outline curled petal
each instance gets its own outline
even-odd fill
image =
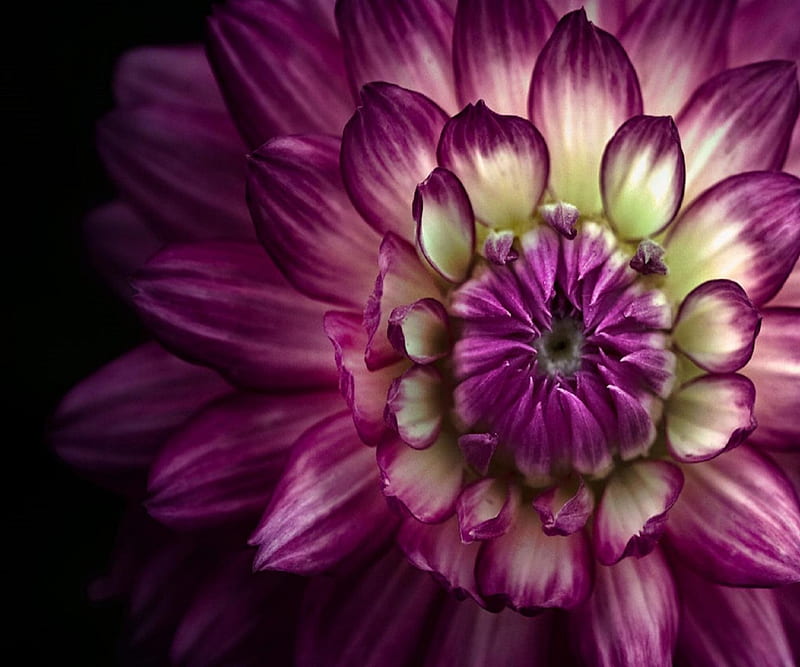
[[[569,535],[583,528],[594,509],[595,503],[594,496],[591,490],[584,482],[582,477],[578,477],[577,489],[572,485],[565,484],[554,486],[535,498],[533,502],[533,507],[538,513],[542,523],[542,528],[546,535],[551,536],[559,535],[564,536]]]
[[[433,366],[414,366],[392,382],[387,396],[385,418],[406,444],[416,449],[422,449],[432,444],[437,438],[441,430],[444,411],[444,389],[440,372]]]
[[[467,463],[472,466],[484,476],[488,473],[489,465],[498,445],[498,438],[496,434],[486,433],[470,433],[459,436],[458,440],[458,444],[464,458]]]
[[[457,506],[458,522],[461,540],[464,544],[479,540],[492,539],[505,533],[513,522],[519,502],[519,492],[517,488],[502,481],[487,477],[465,488],[460,495]]]
[[[395,350],[418,364],[429,364],[447,355],[451,345],[451,337],[448,314],[441,302],[431,298],[424,298],[406,306],[399,306],[393,309],[389,317],[387,335]]]

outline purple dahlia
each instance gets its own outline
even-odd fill
[[[196,47],[139,49],[122,59],[115,84],[119,107],[100,123],[98,144],[121,198],[89,216],[90,244],[99,265],[157,339],[115,361],[73,389],[54,416],[53,442],[63,458],[141,504],[123,530],[118,561],[96,593],[129,592],[136,640],[161,648],[179,664],[440,665],[596,664],[601,665],[791,665],[800,659],[800,444],[800,141],[792,135],[800,107],[796,67],[800,52],[797,2],[607,1],[578,6],[561,0],[316,0],[233,0],[216,8],[209,21],[208,58]]]

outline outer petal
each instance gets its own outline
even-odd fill
[[[297,289],[308,296],[346,307],[361,307],[367,298],[375,267],[375,252],[379,239],[352,207],[342,184],[339,166],[339,141],[333,137],[317,136],[294,136],[275,138],[249,156],[248,168],[247,198],[260,240],[276,264]]]
[[[195,359],[214,367],[237,384],[255,388],[332,386],[336,379],[336,371],[321,325],[324,306],[300,296],[285,283],[261,248],[257,244],[208,242],[189,245],[172,246],[155,256],[138,275],[134,285],[134,302],[144,320],[165,344],[191,359]]]
[[[761,312],[764,317],[762,331],[757,340],[753,357],[743,371],[754,382],[756,390],[755,413],[759,426],[752,436],[753,441],[765,446],[783,449],[800,447],[800,370],[800,308],[787,309],[767,309]]]
[[[531,613],[550,607],[574,608],[587,598],[592,587],[591,558],[587,540],[582,531],[566,537],[548,537],[543,533],[538,515],[533,509],[522,505],[510,530],[502,536],[486,543],[479,556],[476,573],[480,592],[486,597],[499,599],[515,610]]]
[[[411,214],[411,205],[416,185],[427,176],[436,164],[435,151],[436,142],[447,117],[439,107],[422,94],[385,83],[373,83],[364,87],[361,92],[362,104],[344,128],[342,139],[341,165],[344,184],[357,210],[380,234],[390,230],[409,241],[413,235],[413,222]]]
[[[800,35],[795,28],[800,22],[800,6],[793,0],[752,0],[739,2],[730,33],[729,45],[731,65],[736,66],[754,62],[777,58],[791,60],[800,60]]]
[[[667,667],[672,665],[672,655],[678,631],[679,604],[671,572],[660,551],[656,550],[644,558],[628,558],[611,567],[597,566],[594,590],[588,601],[573,613],[571,629],[576,636],[579,651],[586,663],[604,667],[638,667],[642,665]]]
[[[447,122],[440,137],[437,152],[439,163],[457,175],[466,189],[476,217],[489,226],[503,228],[527,223],[534,212],[547,183],[549,164],[547,147],[540,133],[530,122],[522,118],[496,114],[485,105],[482,100],[475,105],[469,105],[460,113]]]
[[[696,91],[680,112],[677,121],[686,160],[686,185],[685,202],[690,203],[705,189],[731,175],[747,171],[779,169],[785,160],[792,132],[800,107],[796,68],[794,63],[783,61],[771,61],[725,71],[709,80]]]
[[[683,466],[685,482],[680,498],[671,510],[667,529],[670,545],[683,562],[709,579],[721,584],[737,586],[773,586],[800,581],[800,506],[792,485],[774,463],[757,453],[746,444],[713,460],[697,465]]]
[[[555,16],[545,0],[461,0],[457,6],[453,39],[453,58],[458,96],[461,106],[483,98],[496,112],[523,117],[527,115],[528,91],[532,70],[538,55],[555,25]]]
[[[306,8],[295,9],[282,2],[250,2],[246,0],[234,0],[215,7],[209,22],[209,54],[227,102],[241,133],[250,148],[254,148],[276,134],[320,132],[339,134],[352,108],[352,102],[347,92],[346,75],[341,47],[334,35],[305,16]]]
[[[594,517],[594,532],[595,552],[599,561],[605,565],[612,565],[627,556],[642,557],[653,550],[664,531],[667,513],[677,500],[683,484],[683,477],[678,467],[666,461],[642,461],[615,471],[608,481]]]
[[[453,27],[453,13],[442,0],[410,0],[400,3],[375,3],[368,0],[339,0],[336,4],[336,19],[344,48],[350,79],[356,90],[371,81],[387,81],[422,93],[453,113],[458,107],[455,97],[450,51]]]
[[[622,28],[620,40],[635,66],[641,85],[646,113],[657,115],[674,115],[689,96],[704,80],[724,67],[728,31],[736,4],[734,0],[698,0],[694,2],[679,0],[667,0],[660,2],[641,2]]]
[[[623,239],[638,239],[653,235],[665,227],[677,213],[682,200],[685,174],[684,160],[677,129],[670,117],[636,116],[623,124],[605,148],[601,169],[601,189],[605,212]]]
[[[304,433],[293,449],[291,459],[274,493],[272,500],[250,542],[259,547],[255,562],[255,569],[275,569],[307,575],[316,574],[331,568],[348,555],[368,552],[383,545],[395,528],[396,522],[381,493],[374,465],[372,450],[363,446],[354,430],[348,413],[344,412],[325,419]]]
[[[465,488],[460,495],[457,506],[458,525],[461,541],[466,544],[478,540],[492,539],[505,533],[513,523],[520,500],[518,487],[497,479],[486,477]]]
[[[123,481],[123,488],[130,488],[125,482],[130,476],[136,479],[135,489],[143,485],[143,477],[165,440],[204,405],[232,391],[231,387],[210,369],[184,363],[154,343],[147,343],[105,366],[71,390],[60,403],[50,425],[50,438],[58,454],[72,465],[114,483]]]
[[[192,529],[257,517],[263,511],[288,460],[290,449],[299,435],[322,417],[341,410],[341,399],[334,391],[329,393],[276,396],[238,394],[212,405],[191,420],[169,440],[151,468],[147,509],[157,520],[179,529]]]
[[[704,282],[718,278],[727,278],[739,283],[756,306],[761,306],[777,293],[800,255],[800,227],[797,223],[800,212],[800,180],[787,174],[770,172],[754,172],[733,176],[709,190],[684,212],[671,227],[665,242],[666,252],[665,261],[670,271],[664,286],[665,291],[676,302],[680,301],[694,288]]]
[[[563,16],[568,12],[583,8],[587,13],[589,20],[615,35],[637,0],[547,0],[558,18]]]
[[[636,74],[624,50],[613,36],[593,26],[587,19],[584,10],[569,14],[561,19],[539,57],[533,74],[529,107],[530,118],[544,136],[551,156],[550,187],[556,198],[577,206],[584,215],[598,213],[602,207],[598,176],[603,149],[616,130],[627,118],[642,113],[642,103]]]

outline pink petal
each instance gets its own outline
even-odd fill
[[[461,541],[466,544],[478,540],[492,539],[505,533],[513,523],[520,500],[518,487],[497,479],[488,477],[467,486],[462,492],[458,500],[457,508],[458,524]]]
[[[731,65],[736,66],[772,59],[800,60],[800,36],[795,28],[800,22],[800,5],[793,0],[751,0],[739,2],[730,32],[729,44]]]
[[[539,515],[544,533],[549,536],[565,536],[574,533],[583,528],[594,509],[595,501],[593,493],[589,487],[584,483],[583,478],[579,476],[577,485],[564,483],[553,487],[535,498],[532,505]]]
[[[547,0],[555,13],[557,20],[569,12],[583,8],[586,12],[589,20],[605,30],[616,34],[633,7],[635,7],[637,0]]]

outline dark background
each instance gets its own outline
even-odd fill
[[[22,3],[33,7],[16,9],[22,15],[4,15],[3,94],[4,126],[3,175],[4,298],[11,301],[10,317],[6,307],[3,372],[7,413],[2,436],[4,494],[3,551],[11,563],[5,566],[4,610],[11,615],[11,649],[4,645],[5,655],[18,664],[112,665],[118,662],[117,643],[124,611],[121,603],[98,605],[87,600],[86,585],[105,570],[123,503],[118,498],[83,480],[53,456],[44,439],[45,424],[61,396],[74,384],[146,337],[133,314],[112,295],[88,264],[83,248],[81,219],[90,208],[112,198],[113,189],[104,174],[93,146],[94,121],[112,107],[110,84],[115,61],[122,52],[135,45],[200,41],[209,0],[98,0],[93,2]]]

